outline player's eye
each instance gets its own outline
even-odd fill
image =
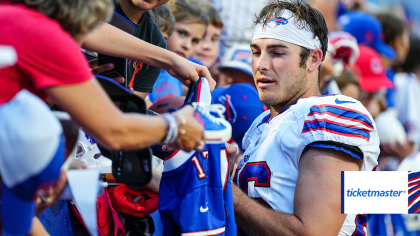
[[[273,55],[276,56],[282,56],[286,54],[284,53],[274,52]]]

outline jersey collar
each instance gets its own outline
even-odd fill
[[[272,120],[273,116],[272,118],[271,113],[267,114],[269,115],[264,116],[262,120],[257,126],[257,128],[261,125],[265,123],[270,124],[268,123]],[[277,115],[277,116],[280,115],[286,111],[292,106],[296,104],[297,104],[298,101],[295,102],[288,107],[286,108]]]

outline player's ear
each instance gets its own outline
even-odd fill
[[[309,72],[313,72],[317,70],[320,65],[322,61],[323,55],[322,50],[318,48],[315,48],[317,49],[312,50],[309,56],[307,68],[308,68]]]

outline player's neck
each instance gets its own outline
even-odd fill
[[[313,86],[309,86],[309,88],[305,90],[304,90],[297,94],[287,101],[282,103],[277,104],[270,107],[271,117],[274,117],[281,113],[286,109],[292,105],[292,104],[296,103],[299,99],[304,98],[308,98],[314,96],[321,95],[321,93],[319,89],[319,86],[315,85]]]

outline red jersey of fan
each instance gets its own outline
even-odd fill
[[[91,73],[86,59],[81,51],[79,46],[74,40],[69,33],[63,30],[58,22],[49,18],[35,10],[19,4],[4,2],[0,4],[0,45],[7,45],[15,48],[17,55],[17,63],[12,66],[0,69],[0,104],[4,103],[10,100],[22,89],[26,89],[38,96],[43,100],[47,100],[47,95],[42,89],[48,87],[79,83],[92,78],[93,74]]]

